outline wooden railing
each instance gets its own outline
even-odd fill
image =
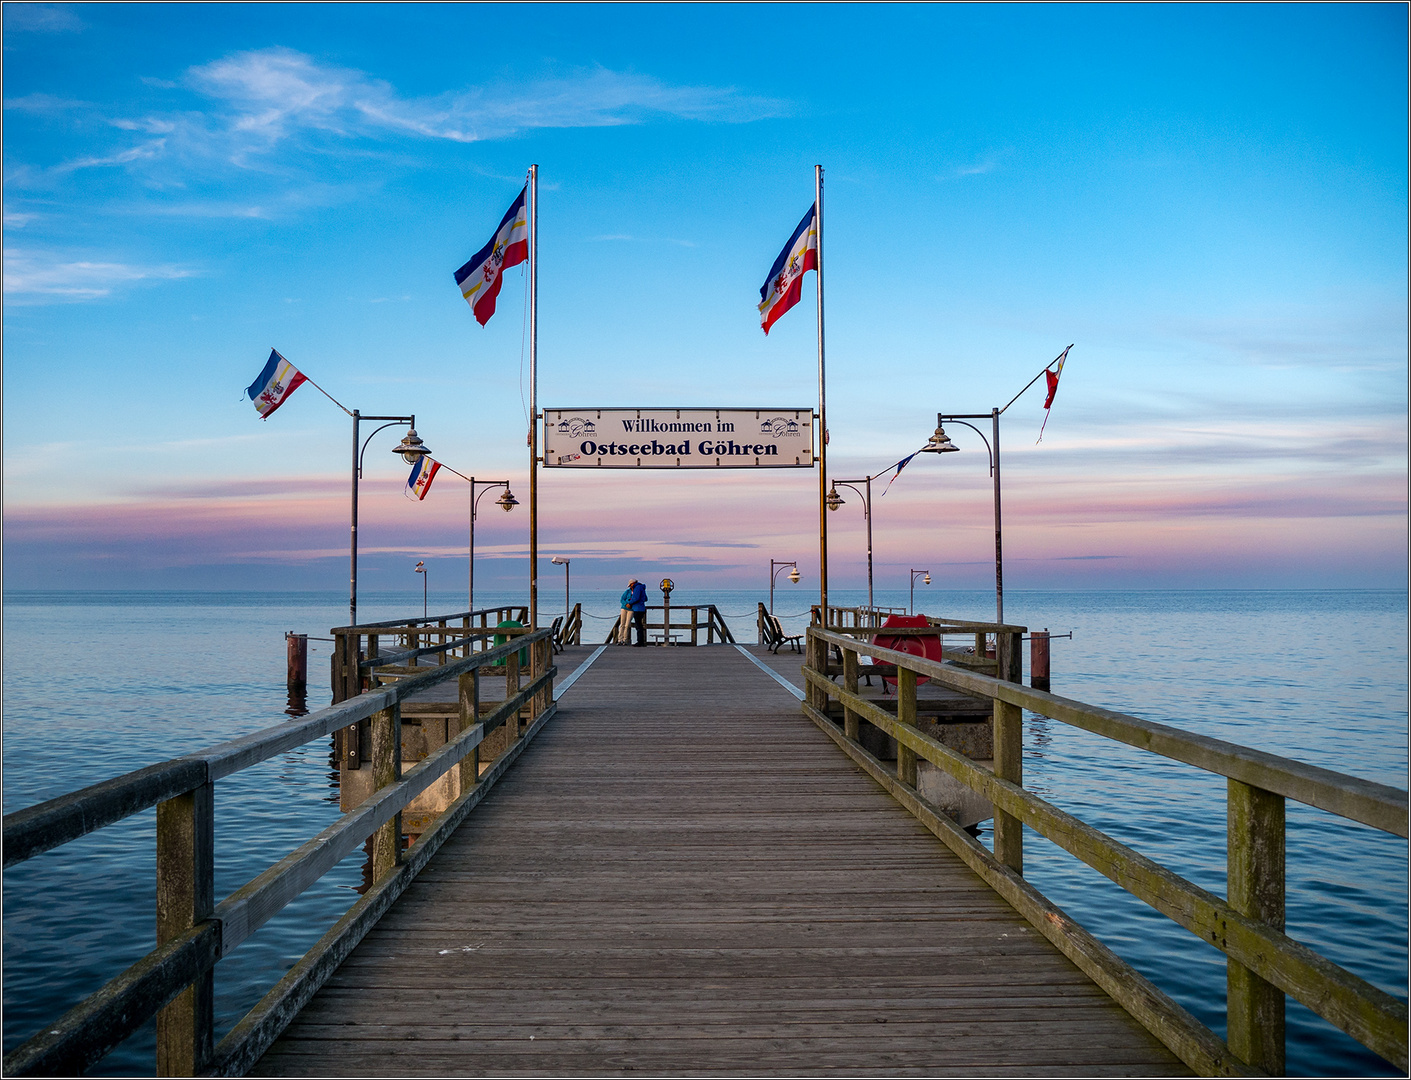
[[[558,642],[560,648],[570,645],[580,645],[582,628],[582,606],[580,602],[572,607],[560,631]]]
[[[434,646],[456,639],[456,647],[435,651],[441,662],[450,656],[464,656],[493,647],[493,636],[509,637],[529,633],[526,629],[507,628],[496,630],[498,622],[511,621],[528,625],[528,607],[524,605],[507,605],[414,619],[402,619],[333,628],[334,646],[331,662],[332,694],[335,705],[379,684],[378,672],[387,667],[387,674],[399,674],[390,670],[391,660],[381,652],[385,638],[394,651]]]
[[[716,605],[674,605],[649,605],[646,609],[648,616],[646,627],[649,638],[655,637],[660,643],[684,644],[701,645],[700,632],[705,631],[705,644],[735,644],[735,639]],[[605,644],[616,641],[619,624],[613,623],[605,639]],[[652,612],[662,612],[661,621],[653,622],[650,617]],[[689,621],[683,621],[677,617],[681,613],[689,613]]]
[[[906,607],[869,607],[865,606],[849,607],[829,605],[827,609],[828,613],[827,626],[848,628],[879,627],[889,614],[907,614]],[[810,609],[811,624],[821,625],[821,605],[812,605]]]
[[[1407,1005],[1284,934],[1284,800],[1295,800],[1404,838],[1409,834],[1406,791],[1019,686],[1019,627],[991,626],[1000,678],[868,644],[855,629],[814,627],[807,632],[804,712],[1055,945],[1194,1070],[1205,1075],[1279,1075],[1284,1069],[1284,994],[1290,995],[1404,1071],[1407,1066]],[[1228,899],[1220,899],[1023,788],[1021,717],[1024,710],[1227,778]],[[1228,1041],[1222,1040],[1023,880],[1022,826],[1026,824],[1228,956]],[[916,676],[993,703],[994,770],[986,769],[916,729]],[[928,761],[993,803],[994,854],[917,794],[917,760]],[[858,694],[859,656],[898,667],[895,715]],[[865,722],[882,730],[898,744],[894,770],[859,745],[859,725]],[[979,638],[985,624],[967,624]],[[842,665],[829,665],[835,649]]]
[[[389,686],[368,690],[309,716],[121,776],[6,816],[3,823],[4,865],[8,867],[156,806],[157,948],[4,1058],[4,1075],[78,1075],[155,1015],[157,1019],[157,1073],[164,1076],[241,1075],[253,1065],[555,712],[549,630],[533,631],[487,651],[474,651],[470,638],[445,637],[435,644],[381,659],[411,662],[433,654],[444,662]],[[216,781],[362,721],[370,721],[374,794],[340,819],[217,904],[214,897]],[[213,972],[216,963],[372,836],[372,885],[338,922],[228,1034],[214,1047]],[[413,694],[454,677],[459,683],[458,727],[441,747],[404,773],[401,768],[401,701]],[[416,843],[403,851],[400,811],[445,775],[452,774],[459,794]],[[486,715],[479,716],[479,679],[482,669],[501,663],[518,678],[514,657],[526,647],[530,654],[529,682]],[[510,735],[506,747],[482,773],[479,749],[487,733],[503,725]]]

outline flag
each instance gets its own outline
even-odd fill
[[[1044,406],[1046,413],[1037,442],[1041,440],[1048,417],[1048,411],[1051,407],[1055,397],[1059,381],[1067,355],[1072,346],[1071,343],[1060,355],[1057,359],[1057,368],[1053,370],[1046,368],[1044,372],[1047,385],[1047,394]]]
[[[263,370],[247,389],[247,393],[262,418],[267,419],[307,378],[276,350],[271,349],[270,356]]]
[[[473,258],[454,273],[455,279],[479,323],[484,326],[495,311],[496,299],[501,287],[503,270],[523,262],[528,258],[528,224],[526,210],[527,184],[502,219],[493,237]]]
[[[435,475],[441,465],[428,455],[422,454],[418,459],[412,470],[407,483],[408,492],[415,495],[419,501],[424,499],[429,490]]]
[[[766,335],[775,321],[799,301],[803,275],[809,270],[816,270],[818,255],[818,223],[815,203],[807,212],[775,261],[761,290],[761,301],[759,305],[762,327]]]
[[[901,472],[910,461],[921,451],[917,451],[898,462],[894,467],[896,471],[890,480],[886,489],[881,493],[884,497],[892,484],[899,476]]]

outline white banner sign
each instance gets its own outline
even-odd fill
[[[606,468],[813,468],[813,409],[616,408],[544,409],[544,463],[546,467]]]

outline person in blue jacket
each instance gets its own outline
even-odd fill
[[[636,630],[637,639],[633,647],[646,647],[646,604],[647,598],[646,587],[634,577],[629,579],[628,588],[621,596],[622,609],[631,611],[631,618]]]

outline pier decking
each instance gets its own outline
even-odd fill
[[[1183,1074],[1190,1071],[800,714],[798,701],[733,647],[608,649],[562,697],[557,715],[476,812],[443,847],[254,1068],[260,1075],[391,1075],[683,1073]],[[565,673],[592,650],[570,650],[557,660]],[[791,664],[754,649],[778,671]]]

